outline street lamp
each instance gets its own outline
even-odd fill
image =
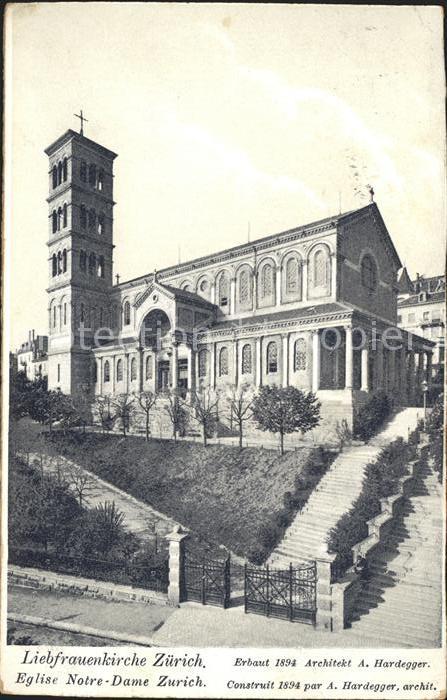
[[[426,380],[422,381],[421,386],[423,394],[423,417],[424,431],[426,427],[426,418],[427,404],[427,400],[428,384]]]

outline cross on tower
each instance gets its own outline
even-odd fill
[[[81,122],[80,135],[83,135],[83,123],[89,121],[83,116],[83,112],[81,108],[79,116],[78,114],[74,114],[75,117],[79,118]]]

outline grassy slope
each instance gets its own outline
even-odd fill
[[[276,452],[263,449],[247,448],[242,451],[232,447],[212,445],[205,449],[199,444],[153,440],[146,444],[145,439],[133,437],[124,439],[118,436],[86,435],[75,434],[70,437],[57,439],[60,452],[112,483],[181,522],[206,540],[223,544],[244,557],[258,544],[257,532],[262,525],[269,526],[283,506],[283,496],[286,491],[294,491],[294,480],[309,459],[311,448],[306,448],[280,457]]]

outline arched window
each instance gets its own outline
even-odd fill
[[[220,275],[218,286],[218,302],[219,306],[226,307],[229,305],[229,288],[230,284],[228,275],[225,272]]]
[[[108,360],[106,360],[104,364],[104,368],[103,372],[104,376],[103,380],[105,384],[106,383],[110,381],[110,365]]]
[[[97,231],[99,235],[101,235],[105,232],[104,219],[104,213],[103,215],[102,213],[98,215],[98,220]]]
[[[94,187],[96,184],[96,166],[92,163],[89,167],[89,184]]]
[[[66,228],[67,226],[67,205],[68,204],[64,203],[63,208],[63,228]]]
[[[300,338],[295,341],[294,350],[294,370],[299,371],[306,370],[307,362],[306,346],[306,342],[304,338]]]
[[[67,252],[65,248],[62,253],[62,271],[65,273],[67,270]]]
[[[117,382],[122,381],[123,379],[123,364],[121,359],[118,359],[116,366],[116,378]]]
[[[68,166],[67,159],[66,156],[63,160],[63,180],[64,182],[67,180]]]
[[[377,270],[375,262],[371,255],[365,255],[362,260],[361,265],[361,280],[364,287],[370,291],[375,291],[377,284]]]
[[[250,344],[245,344],[242,349],[242,374],[252,374],[252,349]]]
[[[57,232],[57,213],[58,212],[54,211],[52,213],[52,232],[55,233]]]
[[[251,300],[251,284],[250,271],[247,269],[242,269],[239,275],[239,302],[241,306],[246,306],[250,304]]]
[[[219,376],[227,376],[228,374],[228,351],[227,347],[223,347],[220,351],[219,356]]]
[[[275,341],[271,341],[267,346],[267,373],[270,374],[277,373],[278,369],[278,352],[277,345]]]
[[[86,228],[87,224],[87,214],[85,205],[81,205],[80,210],[80,222],[81,228]]]
[[[63,325],[66,326],[67,322],[67,305],[64,301],[63,310]]]
[[[79,263],[81,271],[85,272],[86,270],[86,262],[87,256],[85,251],[81,249],[80,254]]]
[[[102,191],[103,190],[104,178],[104,173],[102,169],[100,170],[99,171],[98,176],[97,187],[99,191]]]
[[[315,254],[314,259],[314,286],[322,287],[327,285],[327,257],[326,253],[322,250],[318,250]]]
[[[301,272],[299,262],[296,257],[291,257],[286,261],[285,270],[285,287],[286,295],[296,297],[301,297]]]
[[[152,355],[148,355],[146,358],[146,379],[152,379]]]
[[[52,185],[53,189],[57,187],[57,168],[55,164],[52,169]]]
[[[57,309],[56,304],[54,304],[53,309],[53,327],[56,328],[57,322]]]
[[[270,263],[266,263],[261,269],[259,283],[259,297],[260,301],[264,301],[265,304],[274,304],[275,287],[275,275],[273,265]]]
[[[116,328],[117,324],[117,310],[115,305],[113,305],[111,309],[111,324],[113,328]]]
[[[60,250],[57,255],[57,269],[58,275],[62,273],[62,253]]]
[[[58,208],[57,217],[58,221],[57,222],[57,226],[58,230],[61,230],[63,222],[63,217],[62,208],[60,207]]]
[[[96,270],[96,257],[95,253],[90,253],[89,258],[89,274],[95,274]]]
[[[96,213],[94,209],[90,209],[89,211],[88,218],[89,228],[95,228],[96,222]]]
[[[131,378],[130,376],[131,381],[135,381],[137,378],[137,363],[135,358],[132,358],[131,361]]]
[[[206,349],[202,349],[201,351],[200,349],[198,356],[199,368],[199,378],[201,378],[206,377],[207,373],[208,359],[208,353]]]
[[[60,185],[62,181],[62,162],[59,162],[58,165],[58,175],[57,177],[58,185]]]
[[[97,273],[98,277],[103,278],[104,278],[104,256],[99,256],[98,261],[98,268]]]
[[[52,259],[52,275],[53,277],[57,275],[57,258],[56,254],[53,254]]]
[[[81,161],[80,168],[80,176],[81,182],[86,182],[87,180],[87,164],[85,161]]]
[[[131,313],[129,300],[124,303],[123,312],[123,324],[126,325],[130,325],[131,319]]]

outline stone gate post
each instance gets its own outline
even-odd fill
[[[173,605],[178,606],[181,601],[182,591],[184,586],[185,568],[185,546],[190,534],[183,531],[181,527],[177,526],[172,532],[166,535],[166,539],[169,544],[169,561],[168,559],[169,571],[168,602]]]

